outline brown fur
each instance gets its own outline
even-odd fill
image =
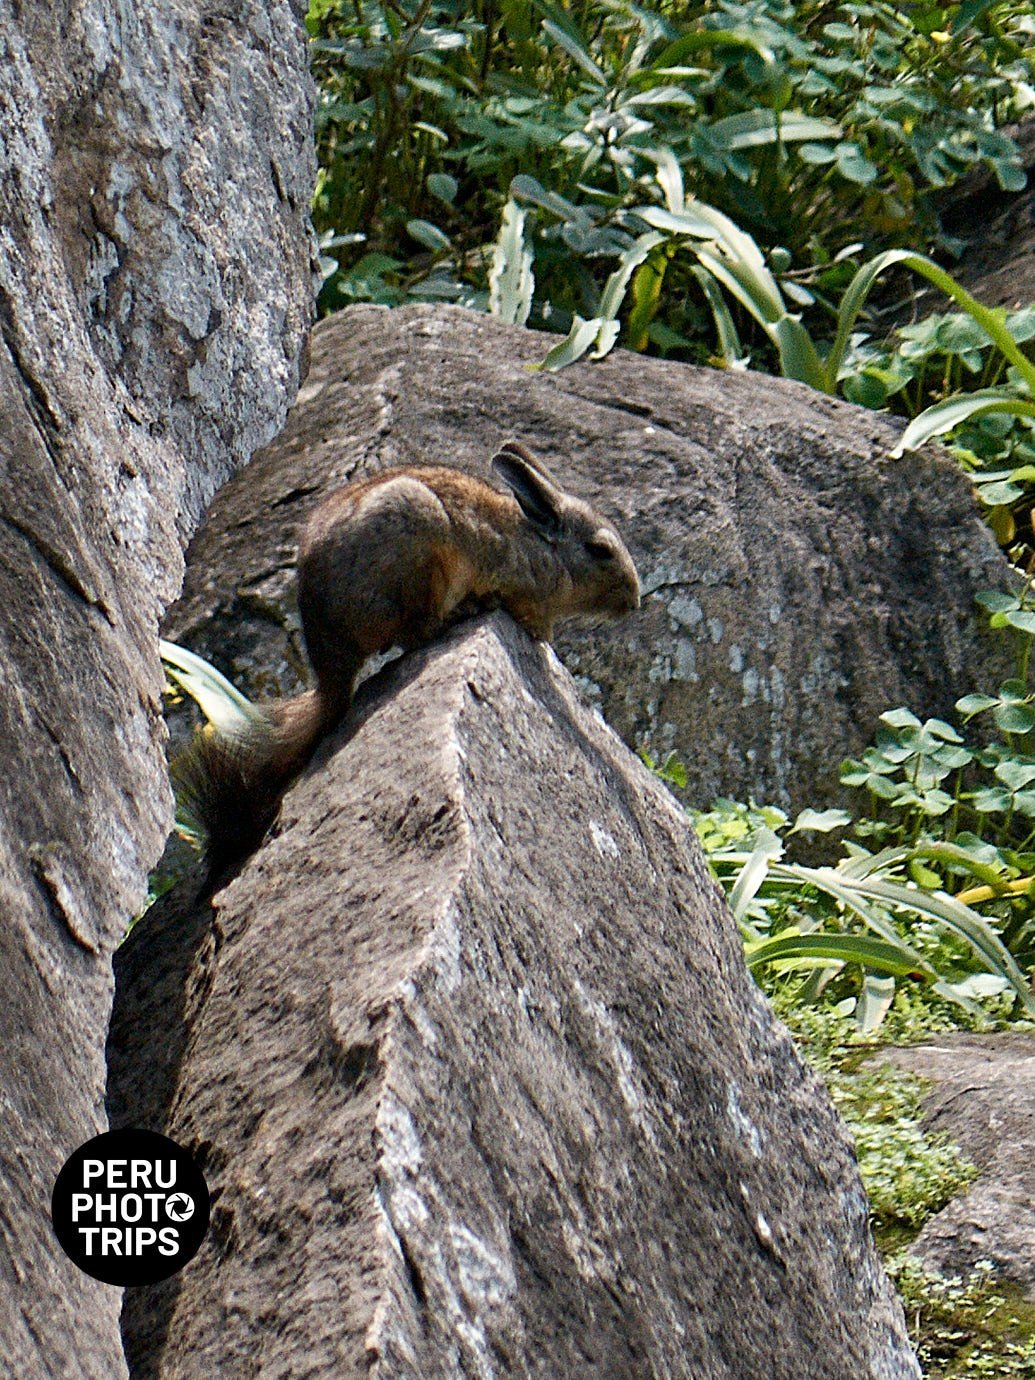
[[[299,607],[307,650],[316,678],[316,688],[294,699],[273,704],[243,737],[228,740],[203,731],[175,769],[191,808],[207,831],[211,875],[214,879],[256,846],[271,822],[287,783],[306,765],[317,743],[346,714],[361,666],[370,655],[395,645],[407,650],[427,642],[452,621],[485,608],[503,606],[534,638],[548,640],[558,618],[580,613],[619,614],[639,606],[639,588],[633,563],[613,526],[587,504],[565,493],[544,467],[515,442],[508,442],[493,459],[493,468],[514,493],[502,494],[481,480],[443,466],[415,466],[386,471],[334,492],[313,511],[300,542],[297,571]]]

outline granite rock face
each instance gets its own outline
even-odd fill
[[[133,1373],[170,1379],[205,1374],[453,1380],[460,1376],[835,1380],[918,1376],[899,1309],[868,1238],[866,1202],[851,1148],[828,1099],[747,976],[735,927],[679,806],[593,712],[552,654],[499,614],[471,622],[370,680],[346,721],[287,795],[274,835],[215,900],[212,920],[168,897],[138,925],[117,957],[118,994],[110,1044],[112,1124],[147,1124],[201,1149],[214,1202],[211,1233],[197,1258],[168,1284],[127,1296],[126,1331]]]
[[[147,874],[169,829],[171,805],[163,758],[157,623],[182,578],[182,547],[215,488],[278,430],[296,387],[313,302],[307,207],[312,180],[311,92],[299,3],[251,0],[232,8],[201,0],[144,4],[78,0],[67,4],[0,5],[0,744],[0,947],[4,1114],[0,1128],[0,1196],[4,1202],[4,1286],[0,1293],[0,1372],[22,1376],[115,1377],[125,1372],[118,1333],[118,1294],[81,1274],[58,1249],[48,1218],[52,1181],[67,1154],[103,1127],[104,1041],[112,993],[111,952],[145,895]]]
[[[928,1220],[909,1248],[931,1266],[947,1274],[965,1273],[981,1260],[990,1260],[1007,1278],[1023,1287],[1026,1297],[1035,1302],[1035,1058],[1035,1039],[1029,1034],[997,1034],[989,1036],[955,1034],[943,1036],[937,1043],[887,1052],[893,1063],[931,1080],[935,1085],[925,1104],[925,1127],[950,1136],[981,1172],[969,1189]]]
[[[896,428],[881,416],[772,377],[702,370],[617,351],[598,364],[582,363],[554,375],[528,371],[549,343],[538,335],[454,307],[351,308],[315,328],[311,371],[283,434],[217,500],[192,552],[183,598],[170,617],[168,634],[202,652],[259,699],[296,690],[306,673],[293,605],[293,558],[299,527],[318,498],[337,485],[389,465],[432,459],[483,474],[498,443],[515,437],[541,456],[571,490],[590,500],[616,522],[639,566],[645,600],[635,619],[593,630],[573,624],[560,635],[557,649],[584,691],[628,743],[685,759],[696,804],[724,794],[800,808],[838,799],[838,764],[870,742],[880,713],[905,703],[921,714],[946,714],[981,674],[1011,673],[978,633],[973,594],[1008,582],[1008,568],[978,516],[967,482],[956,466],[934,451],[891,461]]]

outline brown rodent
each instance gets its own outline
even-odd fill
[[[614,527],[595,508],[565,492],[544,466],[516,442],[510,441],[492,459],[492,469],[512,493],[503,493],[456,469],[428,465],[388,470],[332,493],[313,512],[301,538],[297,566],[298,600],[306,648],[316,679],[315,689],[266,707],[261,718],[240,737],[219,737],[210,729],[197,736],[175,773],[189,804],[206,831],[211,880],[256,847],[273,818],[286,785],[306,765],[320,739],[341,720],[350,705],[357,676],[367,657],[396,645],[407,650],[426,643],[451,622],[474,612],[502,605],[535,639],[550,640],[557,619],[581,613],[620,615],[639,607],[639,585],[633,561]]]

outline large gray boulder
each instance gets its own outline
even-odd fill
[[[966,1273],[980,1261],[990,1261],[1008,1279],[1021,1286],[1028,1300],[1035,1299],[1035,1036],[1027,1033],[989,1035],[948,1034],[935,1043],[887,1052],[892,1063],[932,1080],[934,1087],[925,1102],[925,1126],[954,1140],[980,1172],[973,1184],[928,1221],[909,1248],[934,1268],[948,1274]]]
[[[168,1380],[212,1374],[443,1380],[477,1376],[809,1380],[890,1380],[919,1375],[895,1300],[868,1238],[866,1202],[850,1144],[819,1081],[803,1063],[745,971],[736,929],[681,809],[582,700],[557,659],[498,613],[383,671],[286,798],[274,836],[215,899],[213,919],[168,899],[142,920],[116,958],[119,991],[110,1044],[112,1124],[147,1124],[200,1149],[214,1201],[210,1238],[178,1278],[127,1297],[127,1347],[136,1373]]]
[[[920,714],[950,714],[955,699],[1008,667],[992,655],[977,626],[974,594],[1008,583],[1007,566],[978,515],[968,483],[957,467],[936,452],[890,459],[898,429],[885,418],[772,377],[692,368],[622,352],[554,374],[529,372],[548,343],[540,336],[455,307],[412,307],[393,311],[358,306],[320,324],[314,332],[311,371],[283,434],[217,499],[192,551],[184,593],[168,624],[169,635],[201,651],[259,698],[296,690],[306,673],[293,604],[292,564],[299,527],[315,502],[332,487],[384,466],[428,459],[483,473],[496,445],[513,436],[541,455],[569,486],[615,519],[639,565],[644,603],[635,619],[590,633],[575,626],[562,634],[557,648],[585,692],[629,744],[646,745],[657,757],[674,749],[687,761],[691,798],[705,805],[718,793],[800,807],[836,799],[839,761],[865,747],[884,710],[906,703]]]
[[[0,1191],[4,1224],[4,1286],[0,1293],[0,1374],[114,1378],[125,1372],[118,1332],[118,1293],[82,1275],[61,1253],[49,1223],[50,1189],[66,1155],[103,1127],[104,1043],[112,991],[111,952],[145,897],[147,875],[169,829],[171,804],[163,757],[156,627],[183,574],[181,548],[214,488],[277,432],[295,390],[313,303],[307,213],[312,179],[311,90],[298,0],[250,0],[229,10],[197,0],[144,4],[77,2],[0,6],[0,680],[0,969],[4,973],[0,1007]]]

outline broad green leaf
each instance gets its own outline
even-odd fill
[[[464,33],[454,30],[426,28],[412,36],[407,44],[410,53],[432,52],[447,52],[468,47],[468,37]]]
[[[812,868],[792,864],[774,863],[771,870],[773,876],[789,878],[800,884],[812,885],[825,892],[843,905],[862,920],[864,924],[889,944],[899,946],[910,958],[918,972],[925,971],[926,964],[921,955],[901,938],[880,907],[871,904],[872,894],[863,889],[872,885],[872,877],[861,880],[850,877],[840,870],[826,867]],[[924,893],[912,892],[918,896]]]
[[[995,768],[995,776],[1006,784],[1011,790],[1015,792],[1029,785],[1035,778],[1035,764],[1019,761],[1015,759],[1008,759],[999,763]]]
[[[750,313],[771,336],[777,323],[786,318],[786,309],[774,279],[771,292],[766,279],[770,277],[766,269],[763,274],[756,273],[752,267],[723,254],[716,241],[693,245],[699,261]]]
[[[540,364],[530,367],[547,371],[558,371],[582,357],[597,338],[602,322],[600,317],[586,320],[576,314],[567,337],[549,350]]]
[[[945,841],[937,841],[930,843],[921,844],[907,850],[906,856],[910,858],[924,858],[945,864],[951,864],[969,873],[978,879],[995,886],[1002,886],[1003,879],[999,869],[975,855],[974,851],[959,844]],[[986,853],[990,845],[981,845],[981,850]],[[995,855],[994,847],[991,852]]]
[[[948,743],[958,744],[963,742],[962,737],[953,726],[940,719],[932,718],[925,721],[923,727],[924,733]],[[955,764],[953,765],[962,765],[962,763]]]
[[[940,892],[931,893],[882,878],[870,878],[854,883],[861,895],[909,910],[934,920],[956,933],[967,942],[988,971],[1007,978],[1029,1016],[1035,1016],[1035,998],[1025,977],[1014,959],[985,919],[955,898]]]
[[[1027,683],[1020,679],[1012,678],[1003,682],[999,688],[999,694],[1001,699],[1014,702],[1025,703],[1030,695]]]
[[[784,847],[778,836],[770,829],[764,828],[759,831],[758,839],[729,896],[730,907],[737,922],[743,921],[747,908],[763,883],[772,860],[781,856]]]
[[[627,341],[632,350],[643,351],[650,339],[664,346],[667,337],[670,346],[691,344],[689,340],[654,320],[661,298],[661,292],[669,260],[664,250],[654,250],[633,275],[630,291],[631,304],[627,320]]]
[[[1011,794],[1003,787],[988,787],[977,790],[971,798],[971,804],[976,811],[983,814],[1005,813],[1011,808],[1012,802]]]
[[[904,707],[900,707],[891,711],[887,711],[879,716],[881,722],[894,729],[921,729],[921,722],[911,711]]]
[[[1010,984],[1006,979],[989,973],[977,973],[969,976],[958,982],[949,984],[956,993],[971,1000],[977,1000],[1000,995],[1009,988]]]
[[[776,321],[787,312],[776,281],[765,264],[764,257],[754,240],[742,231],[728,216],[707,204],[688,197],[682,212],[675,213],[658,207],[637,207],[636,214],[657,229],[686,234],[695,239],[712,240],[728,272],[739,274],[737,290],[745,304],[762,323]]]
[[[1035,725],[1035,711],[1028,704],[1014,703],[1000,703],[993,711],[993,719],[1000,731],[1010,734],[1027,734]]]
[[[877,168],[854,143],[841,143],[835,149],[837,170],[848,180],[861,185],[868,185],[876,179],[878,172]]]
[[[656,164],[656,179],[665,197],[666,206],[669,211],[677,214],[683,210],[685,202],[684,186],[681,167],[671,149],[664,147],[656,149],[642,149],[643,155]]]
[[[1011,161],[996,160],[992,165],[1000,188],[1005,191],[1016,192],[1025,190],[1028,185],[1028,176],[1023,163],[1019,160]]]
[[[963,697],[955,703],[956,711],[968,718],[997,704],[998,700],[994,697],[979,693],[974,693]]]
[[[799,318],[788,314],[774,322],[769,332],[779,351],[782,374],[787,378],[802,382],[819,391],[832,392],[832,388],[828,387],[828,378],[811,337]]]
[[[830,809],[822,811],[806,808],[799,813],[789,833],[795,833],[803,831],[812,831],[825,833],[852,823],[852,815],[842,809]]]
[[[637,267],[642,264],[654,248],[665,241],[665,236],[655,231],[639,237],[633,245],[621,256],[618,267],[609,277],[602,292],[599,310],[600,317],[607,321],[613,320],[617,315],[623,301],[629,280]]]
[[[757,108],[720,119],[708,126],[709,137],[720,147],[733,150],[761,146],[774,143],[839,138],[842,129],[834,122],[809,116],[797,111],[786,111],[777,117],[769,108]]]
[[[874,873],[889,871],[900,862],[908,860],[912,851],[908,846],[894,846],[879,851],[875,854],[862,853],[856,857],[841,861],[836,869],[847,878],[861,878]]]
[[[715,278],[702,264],[692,265],[691,272],[704,293],[716,324],[722,361],[727,369],[745,369],[749,358],[744,353],[732,315]]]
[[[805,142],[798,148],[798,156],[807,164],[821,165],[833,163],[837,157],[835,146],[831,144]]]
[[[439,228],[426,220],[420,219],[412,219],[407,222],[406,228],[410,236],[429,249],[436,252],[450,247],[449,237]]]
[[[593,349],[590,353],[590,359],[600,359],[607,355],[617,341],[621,324],[615,319],[604,318],[600,321],[600,325],[596,336]]]
[[[747,28],[734,29],[700,29],[683,35],[663,50],[652,65],[652,70],[669,68],[683,63],[686,58],[711,48],[731,47],[753,51],[767,64],[773,63],[775,56],[772,49],[763,42],[759,34]]]
[[[1004,591],[984,590],[975,595],[975,601],[990,612],[998,612],[1017,608],[1021,605],[1018,596]]]
[[[982,502],[992,509],[1005,510],[1009,517],[1008,506],[1023,495],[1024,490],[1020,485],[1007,482],[986,482],[981,475],[973,475],[973,481],[977,487]],[[991,524],[995,531],[995,521],[990,517]],[[1005,544],[1009,544],[1011,538],[1007,537]]]
[[[512,179],[510,185],[510,195],[539,206],[566,221],[578,220],[583,215],[578,206],[556,193],[547,191],[538,180],[526,174],[519,174]]]
[[[875,774],[866,781],[867,789],[880,798],[892,802],[899,800],[904,794],[906,790],[904,785],[891,781],[882,775]]]
[[[1019,398],[1002,389],[984,389],[946,399],[927,408],[911,421],[890,454],[897,459],[907,450],[916,449],[935,436],[942,435],[972,417],[997,413],[1035,417],[1035,403]]]
[[[891,1006],[895,995],[895,984],[894,977],[867,973],[863,980],[863,987],[856,1010],[856,1020],[861,1034],[866,1035],[872,1034],[879,1027]]]
[[[920,809],[922,813],[930,817],[939,817],[947,813],[955,804],[955,798],[942,790],[931,789],[915,795],[905,794],[895,801],[896,806],[912,805]]]
[[[204,659],[172,642],[161,639],[159,645],[160,655],[169,675],[195,700],[205,717],[221,735],[232,737],[246,730],[251,725],[264,719],[263,711],[256,707],[219,672]]]
[[[445,173],[436,172],[428,175],[426,182],[429,192],[444,203],[451,205],[455,199],[458,189],[458,184],[455,178]]]
[[[621,307],[630,277],[656,247],[665,241],[665,236],[656,232],[650,232],[640,237],[621,257],[618,268],[609,277],[602,294],[599,315],[589,320],[576,316],[567,338],[551,349],[538,367],[547,371],[557,371],[576,361],[594,344],[592,358],[598,359],[607,354],[617,340],[619,329],[617,314]]]
[[[745,955],[749,968],[755,969],[772,962],[796,958],[827,959],[845,963],[856,963],[879,972],[895,976],[906,976],[922,973],[929,981],[933,976],[929,968],[918,968],[915,955],[906,946],[863,935],[841,935],[816,932],[809,934],[781,935],[756,945],[745,946]]]
[[[560,24],[551,19],[543,19],[543,28],[555,42],[576,61],[598,86],[605,89],[608,84],[607,77],[583,45],[568,28],[562,28]]]
[[[531,308],[534,289],[534,277],[532,271],[532,255],[524,240],[525,212],[512,200],[508,200],[504,208],[500,232],[495,244],[489,274],[489,312],[510,324],[525,325]]]
[[[640,107],[662,106],[667,105],[697,107],[698,101],[696,97],[681,87],[668,85],[666,86],[655,86],[634,95],[625,100],[620,108],[623,112],[628,109],[634,110]]]
[[[917,885],[930,890],[939,889],[942,884],[942,879],[939,874],[915,857],[908,865],[909,876]]]

